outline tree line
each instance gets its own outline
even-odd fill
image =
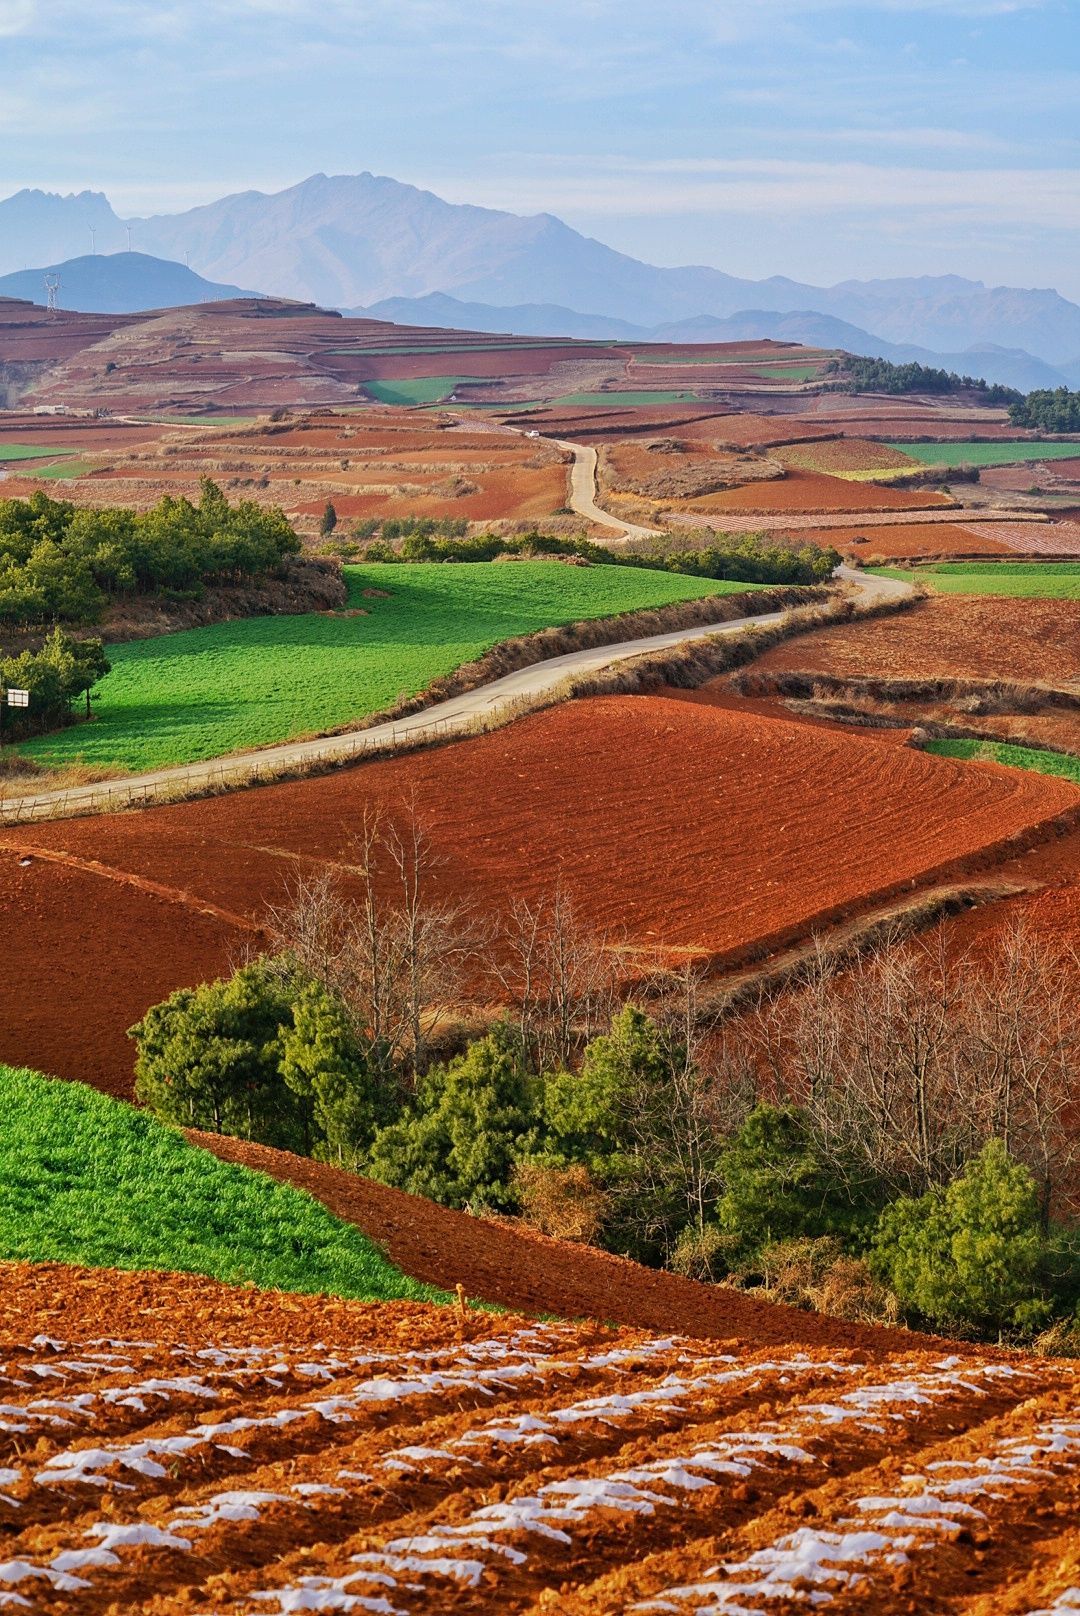
[[[842,359],[831,361],[825,368],[825,375],[839,378],[844,392],[854,393],[879,392],[890,394],[923,393],[946,394],[961,391],[978,393],[981,401],[988,405],[1017,404],[1024,397],[1018,390],[999,384],[990,384],[985,379],[963,375],[915,362],[897,364],[881,358],[845,355]]]
[[[762,534],[729,534],[706,531],[697,545],[680,547],[672,540],[660,539],[639,549],[616,551],[581,536],[567,537],[536,532],[513,536],[485,534],[464,537],[456,522],[420,518],[383,523],[378,537],[367,541],[338,541],[333,548],[339,556],[381,563],[480,563],[506,558],[570,557],[601,565],[638,567],[712,579],[776,585],[810,585],[827,580],[841,559],[837,551],[811,545],[780,544]],[[364,523],[358,531],[365,531],[371,524]]]
[[[1035,390],[1012,404],[1009,411],[1010,423],[1018,427],[1053,433],[1080,433],[1080,394],[1065,387],[1056,388]]]
[[[28,498],[0,501],[0,626],[32,628],[55,624],[89,624],[97,621],[110,600],[161,591],[175,598],[197,598],[208,583],[237,581],[269,572],[300,550],[300,542],[280,509],[267,509],[247,500],[232,507],[218,486],[204,478],[198,503],[166,496],[146,513],[124,508],[81,508],[38,492]]]
[[[1026,1335],[1054,1324],[1070,1340],[1080,1328],[1080,1239],[1071,1220],[1076,1187],[1075,1109],[1080,1097],[1078,963],[1017,930],[985,961],[952,963],[938,941],[891,940],[843,969],[819,951],[799,983],[748,1009],[713,1011],[694,969],[649,968],[579,923],[565,894],[512,906],[498,928],[481,927],[469,909],[440,898],[427,839],[413,817],[400,824],[365,821],[343,877],[302,878],[267,919],[273,946],[224,980],[176,993],[137,1024],[137,1096],[163,1118],[312,1155],[454,1207],[523,1215],[543,1229],[698,1277],[789,1290],[792,1299],[972,1333]],[[449,1007],[497,988],[505,1014],[471,1041],[451,1029]]]

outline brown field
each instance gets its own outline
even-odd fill
[[[1073,601],[935,595],[908,611],[868,623],[831,626],[775,646],[754,663],[754,672],[814,671],[842,677],[887,678],[960,678],[1074,685],[1080,675],[1080,603]]]
[[[45,1616],[238,1616],[324,1610],[451,1616],[616,1616],[652,1608],[677,1613],[767,1606],[782,1616],[807,1608],[798,1578],[838,1612],[1028,1612],[1073,1585],[1068,1527],[1080,1508],[1080,1443],[1074,1367],[1065,1363],[967,1350],[956,1356],[884,1332],[869,1345],[810,1346],[714,1339],[472,1314],[459,1326],[452,1310],[401,1304],[375,1306],[237,1291],[194,1277],[63,1270],[10,1267],[4,1273],[5,1466],[7,1595]]]
[[[777,460],[754,453],[718,450],[711,444],[687,438],[627,438],[602,447],[599,464],[599,482],[604,493],[637,495],[646,499],[685,500],[716,491],[783,476],[783,468]]]
[[[910,466],[917,469],[909,458],[885,445],[858,438],[845,437],[805,444],[787,444],[773,451],[775,457],[788,467],[833,474],[851,471],[865,471]]]
[[[803,469],[792,469],[784,478],[774,482],[758,483],[684,502],[683,508],[698,514],[799,512],[805,514],[831,513],[853,511],[908,510],[949,507],[953,502],[941,493],[922,490],[904,490],[852,482]]]
[[[638,948],[660,948],[729,963],[775,948],[913,887],[986,863],[1010,837],[1037,838],[1080,804],[1080,792],[1065,782],[1000,768],[975,768],[913,752],[897,732],[860,735],[663,697],[578,701],[452,747],[217,799],[101,818],[5,831],[0,842],[12,878],[2,887],[2,926],[36,939],[0,978],[0,1058],[87,1079],[122,1093],[130,1079],[132,1055],[123,1032],[167,988],[204,977],[254,940],[251,927],[297,869],[349,863],[352,829],[365,805],[394,813],[415,793],[440,863],[434,877],[437,890],[498,915],[512,897],[546,898],[560,881],[585,920]]]

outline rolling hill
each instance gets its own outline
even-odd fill
[[[137,252],[117,252],[82,256],[0,277],[0,297],[23,299],[40,304],[45,302],[45,275],[59,276],[61,306],[87,313],[132,313],[254,296],[236,286],[211,282],[180,263],[168,261]]]

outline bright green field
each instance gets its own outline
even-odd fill
[[[83,460],[69,459],[53,464],[32,468],[23,475],[37,479],[62,480],[81,477],[94,469],[92,464]]]
[[[390,405],[419,405],[435,403],[444,399],[460,385],[482,383],[489,378],[473,376],[447,376],[399,379],[382,381],[368,381],[363,384],[366,391],[379,402]]]
[[[1080,785],[1080,758],[1040,749],[1027,748],[1010,744],[966,739],[942,739],[927,742],[923,749],[937,756],[966,760],[985,760],[1068,779]]]
[[[404,694],[412,695],[503,640],[543,628],[752,587],[619,566],[571,567],[545,562],[460,564],[370,564],[346,567],[351,606],[369,614],[348,618],[321,614],[251,618],[110,647],[113,670],[95,690],[96,720],[25,744],[21,750],[47,762],[85,761],[140,770],[209,758],[333,728],[389,708]],[[364,598],[364,589],[388,590],[388,598]]]
[[[941,443],[893,443],[888,446],[926,465],[954,467],[969,465],[988,467],[1023,462],[1070,458],[1080,458],[1080,443],[1041,442],[1020,441]]]
[[[360,1230],[337,1219],[309,1195],[253,1171],[221,1162],[143,1112],[86,1087],[0,1066],[0,1259],[74,1263],[89,1266],[193,1272],[233,1283],[249,1281],[262,1288],[370,1299],[440,1300],[439,1292],[403,1276]]]
[[[798,364],[771,363],[752,366],[752,373],[757,377],[764,379],[773,379],[803,381],[814,379],[820,374],[821,367],[819,363]]]
[[[878,575],[928,584],[935,592],[968,595],[985,595],[1016,598],[1080,599],[1080,562],[951,562],[913,569],[877,568],[867,570]]]
[[[558,406],[572,405],[585,406],[633,407],[686,402],[699,402],[698,394],[686,391],[658,391],[623,391],[602,393],[580,392],[562,396],[551,402]]]
[[[79,452],[72,448],[60,448],[43,445],[17,444],[0,444],[0,462],[11,462],[73,455]]]

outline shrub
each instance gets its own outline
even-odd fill
[[[725,1189],[716,1207],[720,1227],[739,1238],[747,1256],[774,1242],[807,1236],[853,1233],[869,1216],[868,1208],[852,1201],[846,1188],[815,1146],[806,1118],[798,1111],[760,1103],[728,1142],[720,1160]]]
[[[516,1210],[517,1198],[511,1183],[515,1162],[535,1154],[537,1119],[535,1085],[525,1066],[518,1041],[510,1030],[502,1025],[447,1065],[432,1067],[419,1081],[415,1099],[398,1121],[377,1133],[370,1153],[369,1173],[383,1182],[456,1208],[487,1206],[499,1210]]]
[[[684,1228],[678,1237],[668,1265],[675,1272],[698,1282],[716,1283],[728,1278],[734,1271],[741,1253],[741,1239],[723,1230],[716,1223],[708,1223],[703,1226],[692,1224]]]
[[[1045,1255],[1037,1184],[1029,1171],[1010,1157],[1001,1141],[993,1138],[948,1187],[935,1186],[919,1199],[904,1197],[883,1210],[874,1240],[873,1265],[877,1275],[890,1285],[905,1312],[953,1330],[1029,1330],[1045,1322],[1051,1309],[1039,1290],[1041,1267]]]
[[[586,1166],[578,1162],[561,1168],[540,1161],[517,1163],[512,1182],[525,1220],[542,1233],[559,1239],[591,1245],[597,1241],[610,1208],[610,1197],[594,1179]]]

